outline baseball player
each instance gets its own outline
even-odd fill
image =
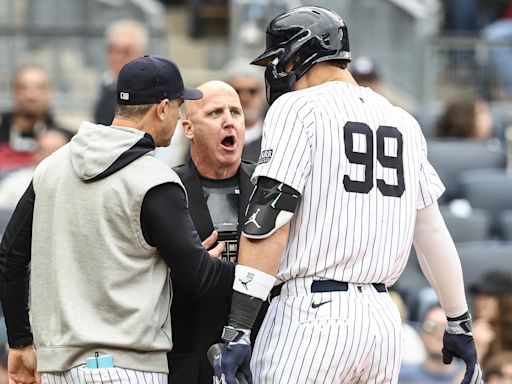
[[[267,28],[266,50],[251,63],[266,67],[267,100],[271,105],[264,123],[261,155],[252,180],[257,185],[248,205],[235,275],[233,299],[229,321],[223,332],[224,340],[217,377],[231,384],[238,369],[252,383],[251,370],[256,383],[396,383],[401,359],[400,316],[387,291],[403,272],[413,241],[424,273],[437,292],[448,321],[444,337],[443,361],[448,364],[454,356],[462,358],[467,365],[463,383],[481,383],[481,375],[471,331],[471,319],[465,297],[462,272],[457,252],[435,202],[445,189],[427,158],[426,144],[418,123],[408,114],[368,88],[359,87],[347,69],[351,58],[346,24],[336,13],[318,7],[306,6],[292,10],[273,19]],[[271,304],[255,343],[251,362],[250,330],[260,304],[270,293]]]

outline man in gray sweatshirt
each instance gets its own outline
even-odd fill
[[[46,159],[37,167],[31,184],[21,199],[4,235],[0,247],[2,301],[11,351],[9,358],[9,376],[12,383],[29,384],[36,381],[77,383],[96,382],[156,383],[167,382],[167,353],[172,347],[169,313],[172,295],[171,280],[198,296],[229,294],[233,281],[234,265],[210,256],[200,241],[188,212],[186,192],[178,176],[153,156],[154,147],[169,145],[174,132],[183,100],[202,98],[201,91],[184,87],[178,67],[170,60],[153,56],[146,56],[134,60],[124,66],[120,73],[117,86],[117,112],[111,127],[84,122],[71,142]],[[210,250],[212,256],[220,255],[222,244]],[[216,242],[214,235],[208,241],[209,246]],[[29,285],[31,318],[29,323]]]

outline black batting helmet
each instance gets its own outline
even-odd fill
[[[347,27],[341,17],[334,12],[324,8],[313,6],[303,6],[289,11],[274,18],[269,24],[266,31],[266,50],[250,63],[267,67],[265,74],[267,86],[267,99],[270,104],[281,95],[290,91],[294,83],[299,79],[316,63],[329,60],[351,60]],[[293,57],[293,68],[291,72],[285,72],[285,66]]]

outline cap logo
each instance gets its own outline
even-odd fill
[[[129,100],[129,93],[125,92],[120,92],[120,99],[123,100]]]

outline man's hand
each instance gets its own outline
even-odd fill
[[[482,372],[478,363],[477,354],[471,330],[471,317],[468,313],[456,319],[449,319],[446,328],[443,339],[443,347],[442,351],[444,364],[450,364],[454,357],[462,359],[466,365],[466,372],[461,384],[478,384],[483,383],[482,376]]]
[[[34,383],[41,384],[40,375],[36,370],[37,368],[37,363],[36,352],[33,346],[28,346],[26,347],[17,349],[17,348],[10,349],[8,357],[8,372],[9,384],[32,384]]]
[[[220,383],[233,384],[239,383],[236,377],[238,371],[244,377],[248,384],[252,384],[252,375],[250,369],[251,350],[250,339],[250,331],[245,329],[236,329],[227,325],[224,329],[222,337],[225,341],[220,352],[220,364],[214,365],[215,376]]]
[[[224,242],[219,242],[215,247],[211,248],[216,242],[218,238],[218,233],[214,230],[211,235],[202,242],[203,246],[207,249],[210,256],[216,258],[220,259],[221,257],[222,252],[225,250],[225,246]]]

